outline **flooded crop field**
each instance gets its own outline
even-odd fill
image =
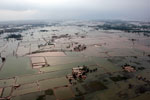
[[[148,100],[150,97],[150,23],[146,22],[113,21],[56,21],[54,22],[45,22],[15,23],[5,24],[0,23],[0,100]]]

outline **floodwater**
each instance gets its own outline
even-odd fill
[[[97,30],[92,27],[87,26],[100,25],[104,24],[104,22],[90,22],[86,21],[80,22],[76,22],[62,22],[56,25],[51,26],[37,27],[31,28],[25,31],[21,32],[23,39],[19,40],[11,39],[7,40],[3,38],[10,33],[1,34],[0,41],[0,50],[1,56],[6,58],[5,62],[0,61],[0,88],[2,92],[2,95],[0,95],[0,99],[10,98],[10,100],[28,100],[32,98],[32,100],[111,100],[109,99],[118,100],[148,100],[150,92],[150,88],[149,84],[150,80],[150,57],[148,56],[150,53],[150,37],[145,37],[142,32],[138,34],[134,33],[129,33],[121,31],[115,30],[103,30],[101,29]],[[66,77],[72,74],[72,68],[80,66],[87,66],[90,71],[86,76],[85,80],[73,80],[71,85]],[[136,72],[125,72],[122,67],[127,64],[136,68]],[[79,45],[86,45],[86,50],[75,51],[74,48]],[[137,76],[143,77],[142,79],[138,79]],[[57,38],[52,38],[52,36],[57,36]],[[44,32],[39,30],[48,30]],[[132,41],[132,39],[136,39],[136,41]],[[92,70],[97,69],[96,72]]]

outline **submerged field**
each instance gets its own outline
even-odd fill
[[[150,96],[150,33],[150,28],[141,29],[142,24],[139,22],[134,23],[128,22],[129,25],[133,27],[133,29],[130,28],[129,31],[120,28],[104,26],[107,22],[93,21],[68,21],[64,22],[58,22],[54,24],[48,23],[50,24],[38,25],[32,28],[29,24],[29,28],[23,31],[0,34],[0,50],[1,58],[5,58],[5,61],[0,60],[0,100],[32,100],[54,100],[121,100],[147,100]],[[87,69],[85,75],[73,76],[73,70],[85,66]],[[10,34],[21,34],[21,36],[16,38],[13,36],[10,37]],[[22,27],[26,27],[28,25],[22,25]],[[79,69],[76,73],[80,73]],[[111,25],[115,25],[112,22]],[[140,27],[134,27],[137,25]],[[81,76],[85,76],[84,78]]]

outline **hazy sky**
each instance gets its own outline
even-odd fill
[[[13,20],[18,20],[47,19],[114,19],[133,20],[139,20],[150,21],[150,0],[0,0],[0,21]]]

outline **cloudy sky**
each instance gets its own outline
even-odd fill
[[[24,20],[51,19],[114,19],[133,20],[137,20],[150,21],[150,0],[0,0],[0,21],[17,20]]]

